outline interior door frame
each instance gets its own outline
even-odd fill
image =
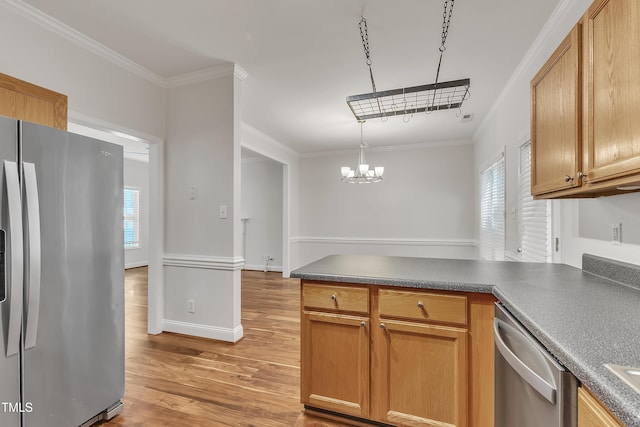
[[[148,287],[148,313],[147,330],[149,334],[160,334],[163,330],[164,306],[164,276],[163,272],[164,238],[164,142],[162,138],[147,134],[74,111],[69,110],[68,120],[70,125],[76,124],[109,135],[118,135],[128,137],[132,137],[149,144],[149,212],[155,212],[149,218]]]

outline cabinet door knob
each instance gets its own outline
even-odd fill
[[[564,178],[564,179],[565,182],[569,182],[574,180],[574,177],[572,177],[568,175],[567,174]]]
[[[361,327],[365,327],[366,326],[366,322],[364,321],[362,321],[360,325]]]
[[[380,323],[380,327],[381,329],[385,329],[386,327],[387,326],[383,323]]]
[[[337,298],[336,294],[332,294],[331,297],[332,300],[335,301],[337,300]]]
[[[424,309],[424,305],[422,301],[419,301],[417,305],[420,309]]]
[[[578,172],[577,175],[577,176],[579,179],[586,178],[587,176],[587,174],[582,172]]]

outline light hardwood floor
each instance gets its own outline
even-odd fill
[[[168,426],[177,427],[253,426],[258,427],[346,427],[346,424],[328,422],[303,414],[299,400],[300,378],[300,288],[298,279],[282,279],[281,274],[246,271],[242,272],[242,321],[245,336],[240,342],[233,344],[170,333],[147,335],[147,268],[137,268],[126,271],[125,295],[126,349],[124,411],[108,423],[103,423],[100,427]]]

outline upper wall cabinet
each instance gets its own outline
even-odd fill
[[[550,59],[531,82],[532,194],[538,198],[591,197],[640,189],[640,83],[640,4],[635,0],[596,0]]]
[[[578,176],[581,170],[581,81],[580,77],[581,53],[581,25],[578,24],[563,41],[531,82],[531,128],[532,150],[532,195],[539,195],[580,186],[581,182]]]
[[[640,3],[636,0],[598,0],[590,7],[586,21],[586,35],[588,46],[585,66],[586,96],[586,136],[588,153],[585,157],[588,172],[587,183],[598,183],[607,180],[636,174],[632,181],[640,180],[640,106]]]
[[[67,96],[0,73],[0,115],[65,130],[67,129]]]

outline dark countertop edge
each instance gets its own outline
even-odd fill
[[[506,294],[501,290],[499,285],[452,282],[448,282],[402,279],[395,280],[387,277],[371,277],[309,273],[298,273],[292,272],[290,277],[307,280],[376,285],[382,285],[426,289],[493,294],[530,332],[563,365],[572,372],[581,383],[585,385],[627,426],[640,426],[640,417],[626,398],[617,391],[611,380],[590,369],[588,363],[581,361],[574,356],[560,343],[542,329],[525,313],[518,309],[517,305],[512,303]],[[619,286],[627,286],[616,281],[610,281]],[[591,272],[586,272],[602,279],[608,280]]]
[[[494,285],[486,284],[460,283],[433,281],[426,282],[423,280],[397,279],[392,279],[385,277],[366,277],[358,276],[306,273],[296,274],[292,272],[290,278],[298,278],[306,280],[334,282],[337,283],[349,283],[413,288],[465,292],[492,294]]]

